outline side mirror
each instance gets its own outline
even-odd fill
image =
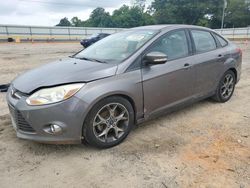
[[[151,52],[147,54],[146,54],[143,59],[146,64],[163,64],[167,62],[167,55],[161,52]]]

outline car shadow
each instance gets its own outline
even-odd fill
[[[14,142],[27,151],[39,156],[44,155],[49,155],[55,153],[65,155],[73,153],[94,153],[99,152],[104,150],[115,151],[121,149],[127,148],[136,143],[139,139],[143,140],[144,134],[156,134],[152,131],[159,126],[166,126],[160,122],[169,121],[173,119],[177,119],[186,115],[189,113],[205,106],[214,105],[211,103],[212,99],[207,99],[191,105],[170,113],[164,114],[158,117],[145,122],[135,126],[131,133],[125,141],[121,144],[112,148],[108,149],[103,149],[95,148],[83,142],[83,144],[75,145],[68,144],[62,145],[57,145],[40,143],[27,140],[19,139],[16,137],[15,132],[12,127],[10,117],[9,115],[3,116],[0,119],[4,123],[0,123],[1,128],[4,124],[6,129],[8,129]],[[157,135],[151,138],[153,139],[149,138],[146,143],[138,143],[143,145],[148,143],[148,142],[155,142]],[[140,147],[134,147],[133,151],[139,149],[140,151]],[[167,127],[169,132],[171,132],[171,127]]]

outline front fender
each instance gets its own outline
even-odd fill
[[[83,115],[83,119],[85,119],[87,114],[91,110],[94,105],[104,98],[115,95],[122,95],[127,97],[131,99],[136,110],[136,115],[135,113],[136,118],[138,118],[142,116],[143,112],[143,94],[141,78],[141,70],[136,70],[129,72],[125,73],[116,75],[111,77],[102,79],[87,83],[75,96],[81,100],[82,100],[89,105],[88,106]]]

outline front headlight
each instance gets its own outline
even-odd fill
[[[85,85],[84,83],[79,83],[75,84],[71,84],[65,85],[49,88],[47,88],[39,90],[26,99],[27,104],[32,105],[42,105],[54,103],[62,101],[67,99],[71,97]]]

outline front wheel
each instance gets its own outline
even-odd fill
[[[126,138],[130,131],[133,125],[134,121],[134,111],[132,106],[129,101],[123,98],[118,96],[106,98],[96,104],[92,109],[88,115],[85,121],[83,129],[83,135],[85,140],[91,145],[101,148],[107,148],[112,147],[119,144]]]
[[[236,81],[236,77],[233,71],[229,70],[223,75],[223,76],[217,88],[216,93],[213,98],[215,100],[218,102],[222,102],[222,103],[227,101],[232,97],[235,87]]]

